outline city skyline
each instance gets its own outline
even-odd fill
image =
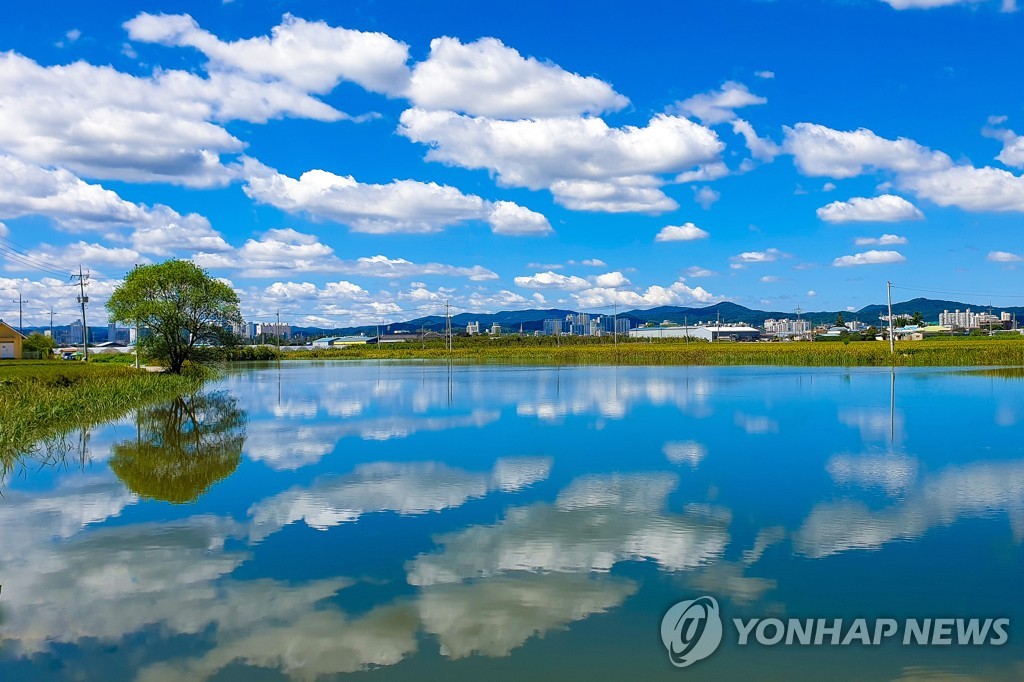
[[[1022,305],[1019,264],[1024,256],[1018,223],[1024,205],[1024,99],[1009,84],[1024,65],[1016,44],[1024,19],[1011,0],[901,0],[657,3],[635,6],[519,3],[513,8],[467,3],[236,3],[162,3],[136,7],[7,7],[0,41],[0,317],[15,321],[21,294],[26,326],[43,326],[53,308],[79,318],[70,272],[91,270],[89,326],[107,323],[102,304],[128,268],[173,257],[190,258],[237,288],[246,318],[271,320],[278,309],[295,326],[341,327],[383,324],[444,312],[446,300],[458,312],[561,308],[597,313],[665,305],[702,306],[725,300],[762,310],[849,310],[884,301],[886,279],[895,282],[894,296],[994,302],[997,308]]]

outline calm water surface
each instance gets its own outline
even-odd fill
[[[632,367],[556,368],[393,364],[293,363],[234,372],[201,393],[81,434],[28,460],[1,482],[0,519],[0,680],[314,680],[356,673],[355,679],[694,679],[855,680],[1024,679],[1024,379],[989,374],[931,370]],[[738,647],[729,632],[717,653],[685,670],[673,668],[659,637],[660,618],[674,602],[707,594],[719,600],[725,618],[1009,617],[1011,638],[1005,646]]]

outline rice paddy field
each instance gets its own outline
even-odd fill
[[[845,366],[1024,366],[1024,337],[1004,338],[960,338],[897,342],[895,354],[890,354],[888,342],[871,341],[852,342],[728,343],[687,342],[680,340],[628,340],[616,344],[583,338],[566,340],[556,345],[552,339],[527,337],[493,340],[456,338],[453,350],[449,352],[442,341],[350,346],[342,349],[315,349],[283,353],[283,359],[417,359],[539,364],[720,365]]]
[[[0,474],[6,473],[22,455],[40,450],[60,450],[59,445],[73,430],[90,427],[122,416],[138,406],[166,400],[198,387],[202,382],[202,376],[175,376],[136,370],[132,367],[114,363],[91,363],[23,360],[0,363]]]

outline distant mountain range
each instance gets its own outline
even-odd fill
[[[793,318],[797,316],[795,311],[766,311],[751,309],[735,303],[724,302],[702,307],[663,306],[644,310],[632,310],[619,313],[618,317],[630,319],[635,327],[650,321],[660,323],[664,321],[681,324],[714,321],[720,317],[721,323],[742,323],[760,327],[766,319]],[[543,329],[545,319],[562,319],[577,312],[569,309],[532,309],[491,313],[460,313],[452,317],[452,326],[456,332],[464,330],[468,322],[479,322],[481,331],[497,323],[506,331],[522,329],[527,332]],[[943,310],[988,310],[988,305],[922,298],[892,304],[894,314],[909,316],[919,311],[927,321],[935,322]],[[856,311],[802,311],[800,316],[817,324],[831,324],[841,312],[846,320],[858,320],[868,324],[878,324],[879,316],[887,313],[887,305],[872,304]],[[443,331],[445,324],[444,316],[428,316],[381,326],[379,330],[388,332],[426,330]],[[292,327],[295,332],[313,335],[322,333],[343,335],[363,333],[369,335],[375,334],[378,328],[374,325],[331,329],[304,327]],[[1024,306],[993,308],[993,312],[1015,312],[1024,324]]]
[[[629,319],[635,327],[650,322],[694,323],[714,321],[720,317],[722,323],[742,323],[760,327],[766,319],[796,318],[796,311],[766,311],[753,309],[731,302],[724,302],[702,307],[663,306],[644,310],[632,310],[619,313],[618,317]],[[452,317],[453,330],[464,331],[468,322],[479,322],[481,331],[497,323],[506,331],[518,331],[521,325],[525,333],[543,329],[543,321],[547,319],[562,319],[578,311],[566,309],[531,309],[491,313],[460,313]],[[378,329],[382,332],[415,331],[423,330],[444,331],[445,317],[436,315],[417,318],[378,327],[373,325],[333,328],[306,327],[292,326],[292,332],[314,337],[333,335],[376,334]],[[942,310],[988,310],[988,305],[922,298],[892,304],[894,313],[909,316],[919,311],[927,321],[936,322]],[[800,316],[817,324],[831,324],[841,312],[847,321],[858,320],[867,324],[878,324],[880,315],[887,313],[885,304],[873,304],[854,311],[802,311]],[[90,327],[90,339],[104,342],[107,338],[107,327]],[[992,307],[993,312],[1015,312],[1024,326],[1024,306],[1012,307]],[[55,326],[55,333],[62,334],[71,329],[68,325]],[[26,334],[36,331],[42,332],[50,327],[25,327]]]

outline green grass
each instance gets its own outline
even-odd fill
[[[199,387],[204,379],[201,372],[187,376],[177,376],[139,371],[119,363],[90,363],[51,361],[11,361],[0,363],[0,473],[6,473],[18,462],[19,458],[38,449],[62,443],[72,431],[119,418],[138,406],[167,400]]]
[[[378,346],[354,346],[343,349],[314,349],[283,353],[283,359],[385,359],[408,360],[419,359],[538,364],[723,365],[860,366],[1024,366],[1024,337],[1004,338],[954,338],[898,342],[895,355],[890,355],[888,342],[866,341],[861,342],[728,343],[686,342],[682,340],[630,340],[614,345],[608,340],[583,338],[563,339],[558,346],[553,338],[513,337],[494,340],[479,337],[470,339],[456,338],[453,352],[448,352],[443,342],[385,344]]]

